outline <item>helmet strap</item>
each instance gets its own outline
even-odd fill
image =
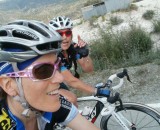
[[[31,111],[35,113],[36,117],[37,116],[41,115],[41,112],[30,106],[28,102],[26,100],[24,96],[24,92],[23,89],[22,84],[21,80],[22,82],[21,78],[15,78],[19,92],[19,95],[13,97],[13,99],[21,103],[21,105],[24,109],[24,111],[22,113],[23,116],[27,118],[31,117],[30,116],[30,113]],[[18,71],[17,64],[16,63],[12,63],[12,64],[14,71]]]

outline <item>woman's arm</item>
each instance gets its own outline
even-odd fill
[[[72,129],[75,130],[101,130],[98,128],[93,124],[87,120],[82,116],[79,114],[77,114],[77,115],[67,126]]]
[[[78,110],[75,106],[64,99],[62,98],[61,102],[62,104],[61,108],[56,112],[54,113],[53,117],[55,118],[55,122],[56,122],[62,125],[63,127],[63,125],[68,127],[74,130],[101,130],[99,129],[95,126],[95,125],[90,122],[85,118],[81,115],[79,114]]]
[[[92,60],[88,55],[87,57],[83,57],[83,58],[77,60],[77,61],[81,67],[83,71],[89,73],[89,72],[93,72],[94,68],[93,65]]]
[[[89,94],[95,94],[95,88],[90,85],[88,85],[77,78],[73,76],[73,75],[69,70],[65,70],[61,72],[62,76],[63,74],[64,80],[67,84],[68,85],[74,88],[82,91]]]

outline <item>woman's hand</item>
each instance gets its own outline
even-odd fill
[[[81,39],[80,35],[77,36],[78,40],[78,43],[74,45],[75,49],[77,46],[81,48],[82,47],[86,46],[88,44],[82,39]]]

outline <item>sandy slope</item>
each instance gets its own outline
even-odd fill
[[[74,27],[73,30],[74,35],[73,37],[74,41],[78,42],[77,41],[77,36],[78,34],[84,39],[88,42],[90,42],[95,39],[98,38],[98,26],[102,27],[100,28],[105,28],[109,26],[110,26],[109,18],[112,16],[117,16],[123,19],[125,21],[119,25],[113,26],[112,30],[117,31],[117,30],[119,31],[123,29],[128,29],[130,24],[135,24],[139,25],[143,28],[148,32],[152,32],[153,28],[153,26],[152,21],[146,20],[142,18],[142,15],[148,10],[154,10],[155,14],[154,19],[160,19],[160,0],[142,0],[142,1],[134,3],[138,8],[137,10],[133,10],[129,12],[123,12],[107,13],[105,16],[105,21],[102,21],[102,19],[100,16],[98,19],[94,24],[95,24],[95,27],[94,28],[89,25],[89,22],[83,22],[83,23],[79,25]],[[159,46],[160,42],[160,36],[154,35],[152,35],[152,38],[155,43],[156,46]],[[78,21],[77,19],[76,22]],[[80,19],[79,21],[81,21]]]
[[[143,103],[159,103],[160,87],[159,85],[160,81],[160,65],[158,65],[154,63],[150,63],[145,65],[132,67],[127,68],[129,72],[130,77],[133,83],[130,83],[126,81],[124,87],[118,90],[121,94],[124,101],[132,101],[136,102],[137,101]],[[160,18],[160,0],[143,0],[143,1],[135,3],[138,7],[138,11],[124,12],[120,12],[112,14],[106,14],[106,21],[102,23],[99,17],[98,22],[101,26],[108,26],[108,23],[107,18],[113,15],[121,16],[124,20],[124,22],[120,25],[114,27],[115,30],[120,30],[126,28],[128,28],[130,22],[136,23],[137,24],[143,27],[146,31],[150,33],[151,32],[153,28],[152,23],[151,21],[144,20],[142,17],[143,13],[147,10],[155,10],[156,15],[155,15],[154,19]],[[91,77],[88,73],[82,77],[82,80],[87,83],[92,84],[93,86],[98,82],[105,82],[109,75],[118,72],[122,71],[122,68],[118,70],[105,70],[101,72],[95,72]],[[76,35],[79,34],[87,41],[91,41],[94,37],[95,39],[97,34],[98,29],[96,28],[91,28],[87,22],[77,26],[73,29],[75,35],[74,36],[75,41],[76,39]],[[160,34],[155,35],[151,34],[152,38],[155,44],[155,47],[160,47]]]

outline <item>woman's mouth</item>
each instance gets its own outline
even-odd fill
[[[68,44],[68,42],[62,42],[62,44]]]
[[[59,94],[59,90],[57,89],[52,91],[51,91],[46,94],[48,95],[58,95]]]

